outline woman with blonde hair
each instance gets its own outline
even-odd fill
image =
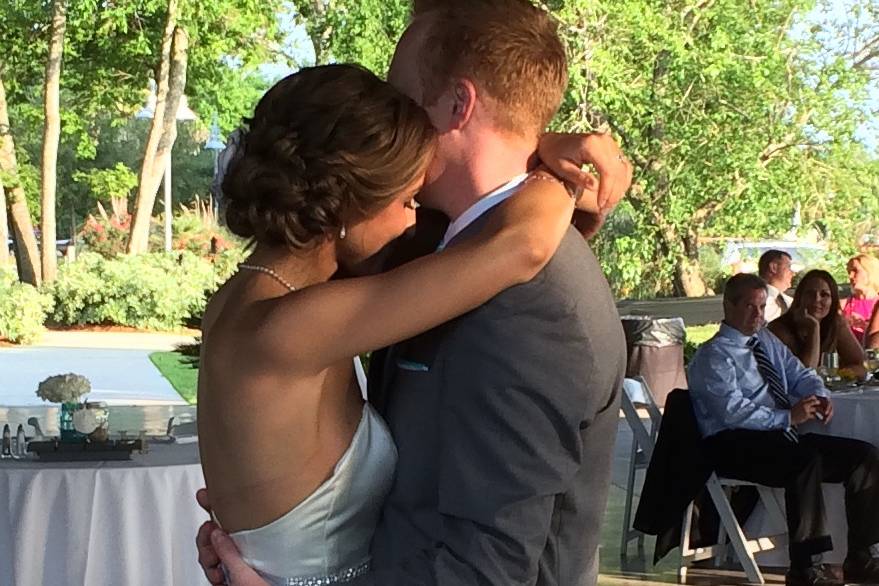
[[[865,336],[870,319],[879,298],[879,260],[868,254],[860,254],[851,258],[847,264],[847,270],[851,287],[851,296],[843,301],[841,306],[842,312],[853,334],[860,344],[865,345]]]

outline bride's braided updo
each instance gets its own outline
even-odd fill
[[[435,149],[435,131],[426,114],[417,104],[365,69],[355,65],[328,65],[304,69],[283,79],[270,89],[259,102],[222,181],[228,227],[235,234],[264,244],[306,248],[338,233],[341,227],[378,213],[425,171]]]

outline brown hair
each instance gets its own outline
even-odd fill
[[[729,278],[725,284],[723,294],[723,301],[735,305],[744,297],[745,293],[755,290],[767,290],[766,282],[762,278],[757,275],[748,273],[739,273]]]
[[[231,232],[259,243],[305,248],[339,231],[343,225],[371,216],[385,207],[424,172],[434,152],[435,132],[425,112],[414,102],[362,67],[354,65],[329,65],[304,69],[279,81],[261,99],[243,137],[243,152],[236,154],[222,185],[223,194],[227,201],[226,220]]]
[[[831,294],[830,312],[820,322],[820,352],[831,352],[836,350],[838,334],[838,320],[842,319],[839,313],[840,302],[838,285],[829,272],[818,269],[808,271],[802,278],[796,288],[791,306],[788,311],[777,320],[789,328],[791,332],[795,332],[795,326],[793,310],[803,306],[803,292],[807,283],[813,280],[823,280],[829,287]]]
[[[556,22],[548,13],[525,0],[470,0],[466,2],[417,2],[415,15],[430,17],[429,31],[421,47],[419,58],[425,105],[433,105],[457,76],[471,79],[491,107],[495,123],[500,129],[530,138],[538,136],[546,127],[559,108],[567,83],[567,60]]]
[[[790,254],[784,251],[773,249],[771,249],[762,254],[758,261],[758,274],[765,279],[769,272],[770,264],[776,262],[785,257],[792,260],[792,258]]]

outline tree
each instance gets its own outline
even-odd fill
[[[0,176],[0,247],[0,267],[4,267],[9,263],[8,244],[9,237],[8,226],[8,222],[7,207],[5,191],[2,180],[2,176]]]
[[[869,77],[843,59],[825,55],[815,43],[792,35],[794,25],[803,22],[813,3],[806,0],[752,2],[746,11],[737,0],[705,0],[698,2],[640,0],[574,1],[550,3],[565,24],[565,33],[572,50],[571,85],[557,124],[566,129],[589,129],[604,122],[620,136],[626,152],[635,165],[635,183],[625,206],[598,243],[603,261],[619,293],[701,295],[707,291],[698,262],[701,237],[729,233],[743,236],[760,231],[765,235],[786,230],[794,204],[813,195],[805,179],[814,174],[815,163],[831,149],[851,142],[856,126],[865,119],[859,104]]]
[[[6,190],[6,198],[13,231],[13,238],[19,275],[22,281],[39,287],[41,278],[38,247],[24,192],[18,180],[18,167],[16,159],[14,139],[11,130],[6,92],[1,69],[0,71],[0,179]]]
[[[45,282],[54,282],[57,268],[55,243],[57,235],[56,224],[56,195],[58,150],[61,126],[59,107],[60,95],[60,77],[66,25],[67,0],[53,0],[52,5],[52,16],[48,55],[46,62],[44,92],[44,132],[42,160],[41,209],[41,236],[42,242],[41,261],[42,275]]]
[[[276,55],[280,42],[277,19],[285,3],[280,0],[263,1],[247,0],[223,0],[210,3],[182,2],[177,6],[177,0],[170,0],[156,73],[157,95],[156,111],[143,160],[128,251],[134,254],[147,249],[149,220],[162,171],[165,167],[176,136],[176,105],[187,85],[187,69],[191,70],[189,89],[195,105],[208,105],[202,112],[204,116],[218,109],[216,102],[230,80],[235,77],[238,89],[253,87],[244,81],[258,64],[264,63],[270,55]],[[240,115],[249,109],[249,105],[238,104],[225,114],[227,121],[231,112],[237,113],[234,126],[240,124]],[[174,38],[169,46],[171,30]]]
[[[407,0],[294,0],[297,21],[306,28],[314,53],[314,64],[323,64],[333,62],[351,62],[360,64],[381,76],[386,73],[398,39],[406,27],[412,4]]]
[[[185,55],[186,47],[185,32],[177,27],[178,11],[178,0],[169,0],[164,30],[161,42],[160,56],[156,78],[156,102],[140,173],[138,190],[128,246],[128,253],[146,252],[148,248],[149,225],[158,188],[167,159],[176,136],[176,114],[183,89],[180,82],[185,86]],[[177,71],[172,75],[172,54]],[[172,92],[171,83],[173,77],[177,82]]]

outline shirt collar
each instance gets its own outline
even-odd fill
[[[515,177],[505,184],[483,197],[472,205],[449,225],[437,250],[441,250],[453,239],[471,224],[489,210],[502,202],[514,194],[528,176],[526,173]]]
[[[751,336],[746,335],[735,328],[722,321],[718,334],[724,338],[739,345],[746,346],[751,339],[757,338],[762,328],[758,332]]]

